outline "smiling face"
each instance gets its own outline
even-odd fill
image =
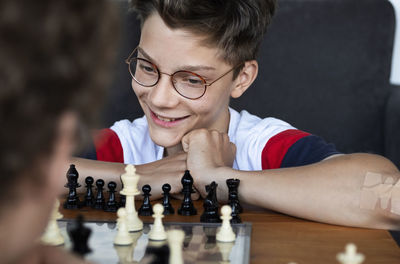
[[[236,80],[233,81],[231,72],[207,88],[203,96],[195,100],[184,98],[174,88],[169,75],[181,70],[191,71],[203,77],[207,83],[211,83],[233,67],[219,58],[219,52],[218,48],[207,47],[201,44],[202,38],[192,33],[179,29],[169,29],[158,14],[153,14],[148,17],[143,25],[139,47],[139,55],[157,65],[162,77],[154,87],[144,87],[132,80],[132,86],[148,121],[151,138],[157,144],[168,148],[180,145],[181,138],[190,131],[201,128],[213,129],[227,133],[229,124],[229,112],[228,108],[230,96],[234,89]]]

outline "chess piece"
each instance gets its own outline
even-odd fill
[[[125,208],[119,208],[117,212],[118,220],[117,218],[117,223],[118,231],[116,236],[114,240],[114,244],[117,245],[129,245],[133,243],[133,240],[129,233],[129,231],[127,225],[127,213]]]
[[[91,250],[88,245],[88,240],[91,233],[91,229],[88,228],[83,225],[84,219],[82,215],[78,215],[78,216],[75,222],[74,227],[68,230],[69,235],[72,241],[73,246],[72,247],[73,252],[77,253],[78,255],[83,256],[86,254],[91,252]]]
[[[170,202],[170,194],[171,188],[170,184],[167,183],[162,186],[163,194],[163,204],[162,202],[164,209],[163,214],[166,215],[174,214],[175,211]]]
[[[134,196],[140,194],[140,192],[137,188],[137,184],[139,180],[139,176],[136,173],[135,167],[130,164],[125,167],[125,173],[121,176],[121,180],[123,184],[123,188],[120,192],[121,194],[126,196],[126,204],[125,206],[127,214],[127,225],[129,231],[138,231],[143,229],[143,223],[138,217],[138,215],[135,209]]]
[[[219,207],[216,194],[217,192],[217,188],[218,184],[213,181],[210,185],[206,185],[205,187],[208,194],[207,195],[203,203],[204,211],[200,218],[201,223],[202,222],[211,223],[220,223],[221,221],[218,211]]]
[[[194,207],[191,197],[191,193],[195,193],[192,187],[193,185],[193,179],[191,175],[190,174],[189,170],[186,170],[183,177],[182,176],[181,182],[183,187],[182,192],[184,196],[183,201],[180,208],[178,210],[178,214],[188,216],[197,214],[197,210]]]
[[[183,231],[181,230],[169,230],[167,233],[167,237],[170,254],[169,257],[169,263],[180,264],[184,264],[182,253],[182,245],[185,235]]]
[[[238,189],[240,182],[240,180],[238,179],[227,179],[226,182],[229,192],[228,199],[228,203],[232,208],[232,204],[236,202],[236,209],[235,207],[236,212],[234,213],[239,214],[243,212],[243,209],[241,205],[239,200]]]
[[[355,252],[357,251],[357,247],[352,243],[348,243],[346,246],[345,251],[346,249],[345,253],[338,253],[337,256],[337,260],[342,264],[361,264],[364,260],[365,258],[363,254]]]
[[[67,179],[67,184],[65,184],[65,187],[69,189],[68,197],[67,198],[63,206],[64,206],[65,209],[77,209],[81,206],[80,202],[76,189],[81,186],[78,182],[79,174],[77,170],[76,169],[74,164],[71,164],[69,170],[68,170],[66,175]]]
[[[97,195],[96,196],[95,202],[93,206],[94,210],[95,209],[103,210],[105,204],[105,200],[103,192],[103,188],[105,183],[104,180],[100,179],[99,178],[96,182]]]
[[[60,201],[56,200],[53,210],[50,216],[49,222],[46,228],[44,233],[41,238],[41,242],[47,245],[56,246],[63,245],[64,243],[64,238],[62,235],[57,223],[57,220],[62,218],[63,216],[58,210],[60,205]]]
[[[232,200],[232,201],[229,205],[231,206],[232,210],[231,217],[232,215],[231,221],[230,219],[231,224],[237,224],[242,222],[242,221],[239,215],[239,209],[238,207],[240,206],[237,200]]]
[[[229,205],[226,205],[222,206],[221,211],[222,216],[221,217],[222,221],[222,225],[216,235],[216,240],[222,242],[231,242],[235,241],[236,237],[236,236],[232,229],[230,222],[232,210],[230,206]]]
[[[143,201],[142,205],[139,209],[138,211],[139,215],[144,216],[149,216],[153,214],[153,211],[152,206],[150,202],[150,198],[151,194],[150,195],[151,190],[151,186],[147,184],[142,187],[143,195]]]
[[[107,202],[104,207],[104,211],[109,212],[116,212],[118,208],[118,205],[115,198],[115,190],[117,186],[117,185],[114,181],[110,181],[107,186],[108,186],[109,198]]]
[[[167,235],[164,229],[164,227],[162,223],[162,218],[164,217],[163,212],[164,209],[162,205],[160,204],[156,204],[154,207],[154,215],[153,213],[154,222],[153,226],[151,230],[148,235],[150,240],[165,240],[167,239]]]
[[[93,186],[94,181],[93,177],[89,176],[85,178],[86,188],[86,193],[83,205],[88,207],[92,207],[94,204],[94,197],[92,188]]]

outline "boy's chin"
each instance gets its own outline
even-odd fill
[[[160,135],[155,136],[151,135],[151,137],[154,143],[165,148],[168,148],[173,147],[179,145],[181,145],[181,138],[183,137],[171,137]]]

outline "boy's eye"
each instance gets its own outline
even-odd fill
[[[140,65],[140,67],[143,71],[151,73],[155,72],[154,68],[150,66],[142,65]]]

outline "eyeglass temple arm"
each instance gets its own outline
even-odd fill
[[[239,64],[232,68],[221,76],[220,77],[213,81],[209,84],[205,84],[205,86],[210,86],[214,83],[228,74],[235,69],[244,64],[242,63]]]
[[[126,60],[125,58],[125,63],[130,64],[130,60],[132,56],[136,51],[138,47],[136,47],[130,54]]]

